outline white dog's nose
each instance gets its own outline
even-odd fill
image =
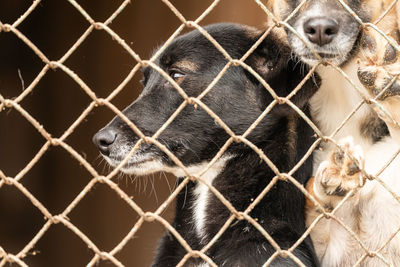
[[[319,17],[315,17],[317,18],[312,18],[306,21],[303,26],[304,31],[307,37],[311,42],[316,44],[322,46],[331,42],[339,31],[339,25],[334,19]]]

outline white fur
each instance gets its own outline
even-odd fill
[[[360,103],[362,99],[358,91],[344,78],[342,74],[331,67],[319,66],[317,70],[322,79],[322,83],[320,88],[310,101],[312,117],[324,135],[331,135],[342,123],[346,118],[356,107]],[[356,143],[363,147],[371,145],[371,142],[361,136],[359,130],[361,121],[367,116],[370,111],[370,107],[364,104],[350,119],[338,133],[334,138],[338,140],[348,136],[352,136]],[[343,70],[355,84],[359,88],[364,90],[362,85],[358,80],[356,64],[350,64],[342,68]]]
[[[367,248],[371,251],[377,251],[400,226],[400,204],[376,181],[367,181],[363,188],[353,197],[348,200],[338,211],[335,215],[346,225],[353,230]],[[323,81],[321,88],[311,100],[311,106],[313,119],[318,125],[323,134],[329,136],[342,122],[358,104],[361,100],[359,94],[341,74],[328,67],[322,67],[317,70]],[[343,227],[333,220],[323,219],[317,225],[311,233],[318,257],[322,260],[322,266],[353,266],[364,253],[364,251],[355,240]],[[360,145],[364,152],[365,162],[365,170],[371,174],[376,174],[400,148],[400,144],[390,137],[386,138],[378,143],[374,144],[361,135],[359,129],[360,123],[371,109],[365,103],[333,138],[337,141],[347,136],[353,136],[355,144]],[[396,193],[400,195],[400,157],[397,157],[379,177]],[[400,236],[398,234],[380,253],[394,266],[400,266]],[[324,145],[323,151],[317,151],[314,163],[314,170],[318,169],[319,164],[327,158],[332,149],[332,145]],[[357,77],[357,67],[355,63],[351,62],[343,69],[349,77],[362,89]],[[386,266],[378,257],[371,258],[367,257],[361,265],[371,267]],[[307,225],[311,224],[318,213],[314,211],[307,214]]]
[[[136,153],[128,160],[128,164],[132,164],[136,162],[144,162],[142,163],[127,167],[123,167],[121,170],[125,173],[133,175],[146,175],[158,172],[166,172],[171,173],[177,177],[183,177],[187,175],[182,168],[176,166],[172,167],[164,165],[160,160],[156,158],[151,154],[146,154]],[[208,202],[209,193],[209,189],[207,185],[199,181],[196,186],[194,193],[197,195],[193,204],[193,219],[195,224],[196,232],[199,238],[202,239],[206,237],[206,233],[204,231],[204,223],[206,215],[206,210]],[[226,162],[233,156],[225,155],[219,159],[204,173],[209,163],[208,160],[194,165],[186,166],[187,172],[193,176],[202,178],[207,184],[212,185],[213,180],[224,169]],[[119,149],[121,156],[129,153],[130,149],[126,148]],[[118,163],[107,157],[105,157],[109,164],[115,167]]]
[[[290,39],[290,43],[292,48],[297,55],[301,57],[302,61],[312,66],[318,64],[319,60],[312,55],[308,47],[312,47],[315,52],[320,53],[324,53],[334,55],[336,56],[328,60],[332,63],[338,65],[344,62],[348,58],[348,54],[352,49],[356,40],[356,36],[352,37],[346,34],[341,31],[339,31],[336,38],[330,43],[323,46],[316,45],[310,42],[304,31],[304,23],[310,18],[316,17],[320,17],[324,12],[323,4],[321,0],[320,2],[313,3],[313,7],[305,11],[300,18],[298,18],[293,26],[296,31],[301,37],[301,40],[296,36]],[[340,47],[340,50],[337,48]]]
[[[204,224],[206,216],[206,211],[210,192],[208,186],[203,183],[199,182],[198,183],[194,192],[197,196],[197,197],[193,204],[193,216],[198,237],[202,239],[206,237],[206,233],[204,230]],[[220,159],[204,174],[200,177],[206,182],[211,185],[215,177],[222,171],[225,166],[226,162],[230,157],[225,157]],[[199,174],[205,169],[209,162],[205,162],[196,166],[191,166],[189,172],[195,175]]]

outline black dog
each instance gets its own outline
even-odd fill
[[[239,211],[244,211],[268,184],[275,175],[265,162],[248,146],[242,143],[233,143],[219,160],[201,177],[216,188]],[[201,100],[210,108],[238,135],[243,134],[273,100],[269,92],[248,72],[241,67],[230,67],[220,80]],[[188,105],[157,139],[171,151],[194,173],[200,173],[230,137],[202,108]],[[213,80],[227,62],[223,55],[197,30],[176,38],[159,57],[156,63],[178,83],[189,96],[198,96]],[[311,128],[287,105],[276,105],[247,138],[267,155],[282,173],[290,171],[303,156],[314,140]],[[212,239],[231,215],[230,211],[221,202],[204,184],[192,182],[178,196],[173,226],[194,250],[199,250]],[[283,249],[288,249],[305,233],[304,213],[304,195],[290,182],[279,181],[250,213]],[[154,69],[147,66],[144,70],[144,89],[139,98],[122,112],[147,135],[152,136],[183,102],[183,98],[171,84]],[[240,220],[232,223],[217,241],[206,253],[218,266],[262,266],[276,250],[263,235],[246,220]],[[279,96],[287,96],[304,77],[303,73],[290,57],[290,50],[281,43],[275,35],[270,34],[249,57],[246,62],[269,83]],[[117,116],[104,128],[94,136],[94,142],[111,165],[116,166],[132,148],[138,138],[130,128]],[[241,58],[262,34],[253,28],[232,24],[218,24],[206,27],[207,32],[234,58]],[[181,178],[184,174],[165,153],[152,144],[144,144],[121,170],[126,173],[139,175],[162,171],[170,172]],[[175,266],[187,252],[168,231],[161,241],[153,266]],[[303,87],[291,100],[307,113],[307,101],[317,89],[319,81],[316,77],[313,81],[307,81]],[[311,240],[308,238],[294,250],[294,254],[307,266],[318,266]],[[312,159],[308,158],[305,164],[297,170],[294,176],[303,185],[312,174]],[[289,258],[277,257],[270,266],[298,266]],[[189,259],[184,266],[209,266],[200,259]]]

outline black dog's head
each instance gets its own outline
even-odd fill
[[[209,85],[228,62],[223,55],[212,43],[196,30],[179,37],[162,52],[155,63],[177,82],[188,96],[196,97]],[[266,89],[247,71],[240,67],[231,66],[218,82],[201,100],[226,123],[235,134],[243,134],[265,109],[273,99]],[[211,160],[227,140],[229,136],[208,113],[199,106],[188,104],[162,133],[158,139],[187,166],[192,167]],[[184,101],[178,91],[158,72],[150,67],[143,69],[144,78],[143,82],[144,88],[140,96],[122,112],[146,135],[151,137],[168,119]],[[298,67],[289,60],[290,51],[280,43],[276,37],[269,35],[247,59],[246,63],[262,76],[280,96],[286,96],[304,77]],[[112,166],[116,166],[123,160],[139,139],[128,125],[118,116],[96,134],[93,139],[103,155]],[[262,34],[255,29],[234,24],[217,24],[204,28],[233,58],[240,59]],[[123,172],[131,174],[145,174],[161,171],[171,172],[180,177],[178,169],[169,157],[153,144],[143,144],[122,169]],[[256,145],[260,139],[266,139],[268,128],[273,126],[281,117],[291,110],[282,105],[267,116],[249,137]],[[304,106],[308,98],[317,89],[312,80],[308,82],[293,99],[298,106]],[[227,152],[228,155],[234,153],[234,144]]]
[[[353,15],[337,0],[310,0],[305,3],[289,21],[289,23],[305,41],[305,43],[301,40],[291,31],[287,29],[289,43],[293,50],[303,61],[312,65],[319,62],[307,46],[313,48],[320,56],[336,65],[344,64],[352,56],[356,43],[361,35],[362,28]],[[342,1],[362,20],[366,22],[377,19],[380,14],[383,5],[387,6],[388,0],[346,0]],[[273,5],[273,12],[282,20],[286,19],[303,1],[299,0],[270,0]]]

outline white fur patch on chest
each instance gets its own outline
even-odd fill
[[[197,196],[197,198],[193,204],[193,215],[198,236],[202,239],[202,238],[206,237],[206,235],[204,231],[204,227],[206,214],[206,208],[208,203],[208,199],[209,189],[205,184],[201,183],[199,183],[196,187],[196,188],[194,192]]]
[[[206,234],[204,230],[206,215],[207,206],[209,197],[210,191],[207,185],[199,181],[198,181],[194,190],[195,198],[192,204],[193,215],[193,219],[195,227],[196,232],[199,238],[202,239],[206,237]],[[212,165],[205,173],[200,176],[207,184],[211,185],[213,181],[221,172],[225,168],[226,162],[233,156],[223,156]],[[187,168],[188,172],[195,176],[199,176],[206,169],[209,162],[203,162],[196,165],[188,166]],[[173,173],[178,177],[184,176],[181,169]]]

